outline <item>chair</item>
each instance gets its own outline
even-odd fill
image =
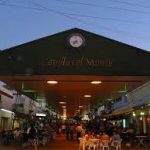
[[[85,148],[87,145],[86,139],[82,138],[79,138],[79,150],[82,150],[80,149],[85,150]]]
[[[112,141],[111,145],[113,148],[114,146],[116,150],[121,150],[121,144],[122,140],[114,140],[115,141]]]
[[[104,149],[110,150],[109,144],[109,140],[102,140],[100,144],[100,149],[102,150],[106,150]]]
[[[89,140],[87,143],[88,147],[88,150],[90,150],[92,148],[93,150],[97,150],[96,149],[98,146],[98,141],[93,140]]]

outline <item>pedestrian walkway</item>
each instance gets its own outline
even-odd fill
[[[79,148],[79,143],[78,145],[77,141],[73,140],[75,141],[67,141],[65,135],[58,135],[54,141],[52,141],[45,146],[40,146],[39,145],[38,150],[51,150],[49,149],[54,150],[78,150]],[[0,150],[34,150],[34,147],[29,147],[25,148],[14,146],[0,146]]]
[[[45,146],[40,146],[39,145],[38,150],[79,150],[79,143],[78,145],[77,141],[67,141],[65,136],[63,135],[58,135],[54,141],[52,141]],[[34,147],[29,147],[25,148],[13,146],[0,146],[0,150],[34,150]],[[145,148],[139,147],[141,148],[124,147],[123,145],[122,150],[150,150],[150,147]],[[112,150],[114,150],[113,148]]]

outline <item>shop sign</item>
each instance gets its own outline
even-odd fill
[[[90,57],[87,57],[83,56],[79,58],[70,58],[66,56],[62,56],[64,57],[56,58],[48,58],[40,65],[42,66],[57,67],[57,66],[61,67],[70,66],[83,66],[98,67],[112,67],[112,60],[108,58],[98,59]]]

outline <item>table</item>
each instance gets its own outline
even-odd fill
[[[137,147],[143,146],[144,147],[148,146],[144,144],[144,140],[148,137],[146,136],[139,136],[141,135],[135,137],[139,140],[138,141]]]

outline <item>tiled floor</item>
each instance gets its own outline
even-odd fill
[[[39,145],[38,150],[79,150],[79,143],[78,145],[77,141],[66,141],[65,136],[61,135],[59,135],[59,137],[58,135],[54,141],[49,143],[45,146],[40,146]],[[34,150],[34,147],[29,147],[25,148],[13,146],[0,146],[0,150]],[[150,150],[150,147],[145,148],[139,147],[141,148],[135,148],[122,146],[122,150]],[[112,150],[114,150],[113,148]]]

